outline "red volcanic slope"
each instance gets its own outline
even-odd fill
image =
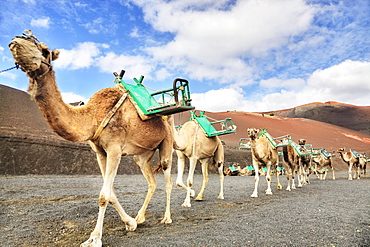
[[[364,133],[330,124],[308,119],[300,118],[287,118],[275,116],[262,116],[261,114],[253,113],[231,111],[229,112],[222,112],[216,113],[206,112],[207,117],[218,120],[221,120],[227,118],[231,118],[237,127],[237,134],[230,134],[219,136],[228,146],[238,146],[239,138],[247,138],[246,129],[251,127],[258,128],[267,128],[269,134],[271,134],[274,138],[288,134],[297,142],[300,139],[306,139],[308,144],[312,144],[316,148],[324,148],[329,151],[339,150],[337,148],[344,147],[347,149],[354,149],[359,152],[366,152],[370,155],[370,136]],[[189,113],[176,114],[175,123],[180,124],[186,122],[189,118]]]

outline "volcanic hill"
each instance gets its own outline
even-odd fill
[[[28,93],[5,86],[0,84],[0,174],[18,175],[31,174],[100,174],[95,155],[87,143],[74,143],[64,140],[51,131],[35,103],[31,101]],[[370,143],[369,126],[370,106],[360,107],[331,102],[326,104],[316,103],[276,112],[271,113],[253,113],[232,111],[226,112],[206,112],[205,115],[212,121],[231,118],[237,127],[237,133],[219,136],[225,142],[225,167],[235,162],[240,163],[242,167],[250,163],[250,151],[238,149],[239,138],[246,138],[246,129],[251,127],[260,128],[267,128],[269,132],[274,138],[288,134],[296,141],[302,138],[306,139],[308,143],[318,148],[325,148],[330,152],[342,147],[354,149],[358,152],[366,152],[370,155]],[[141,173],[133,162],[131,157],[124,157],[117,173],[124,174],[132,174]],[[189,112],[175,114],[175,124],[180,125],[188,121],[190,116]],[[336,158],[337,169],[346,169],[344,162]],[[174,161],[173,172],[176,172],[176,158],[174,154]],[[315,117],[319,121],[309,119]]]

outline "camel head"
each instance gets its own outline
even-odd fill
[[[28,77],[34,78],[39,75],[46,73],[45,70],[48,71],[51,67],[51,61],[56,60],[59,56],[59,50],[50,51],[46,44],[39,42],[37,38],[32,34],[31,30],[25,30],[25,33],[12,39],[9,45],[10,50],[15,60],[15,63],[19,65],[22,71],[27,72]]]
[[[298,145],[305,145],[306,144],[306,140],[304,139],[299,139],[298,143],[300,144]]]
[[[248,137],[252,140],[258,139],[257,138],[260,131],[259,129],[253,128],[249,128],[247,129]]]
[[[340,153],[345,151],[345,149],[343,148],[339,148],[337,152]]]

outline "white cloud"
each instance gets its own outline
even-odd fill
[[[237,1],[234,6],[225,7],[228,2],[224,0],[216,1],[177,1],[173,2],[133,0],[142,7],[145,15],[145,20],[158,30],[162,32],[170,32],[175,35],[174,39],[165,45],[148,49],[156,60],[187,72],[195,79],[212,79],[216,78],[222,81],[230,80],[229,75],[225,71],[233,71],[232,76],[245,79],[251,74],[244,72],[252,69],[243,58],[264,56],[269,51],[288,44],[290,37],[300,34],[309,28],[315,11],[302,0],[282,1]]]
[[[100,69],[100,70],[104,72],[111,73],[114,71],[118,72],[124,69],[128,78],[132,78],[134,77],[139,78],[142,74],[149,78],[152,70],[153,71],[155,67],[147,58],[140,56],[134,56],[118,55],[112,52],[107,53],[107,54],[96,59],[97,65]]]
[[[307,80],[299,79],[295,79],[283,80],[274,78],[267,80],[261,81],[262,88],[287,88],[273,93],[267,93],[259,96],[259,100],[253,97],[253,100],[246,98],[240,88],[224,88],[217,90],[211,90],[202,94],[192,94],[193,101],[193,105],[200,109],[210,111],[238,110],[254,112],[259,112],[286,109],[313,102],[321,102],[334,101],[351,104],[369,106],[370,102],[369,98],[370,92],[370,62],[363,62],[347,60],[339,64],[323,70],[317,70],[311,74]],[[298,86],[290,86],[293,84]]]
[[[88,29],[88,32],[92,34],[97,34],[101,32],[107,32],[107,27],[104,22],[104,19],[100,17],[101,18],[94,19],[92,22],[84,24],[83,26],[87,29]]]
[[[69,103],[73,103],[81,101],[85,103],[85,105],[88,101],[89,100],[81,96],[71,92],[66,92],[68,93],[62,93],[62,97],[64,102]]]
[[[276,78],[269,78],[271,79],[261,81],[260,84],[261,87],[270,88],[282,88],[294,90],[298,90],[302,88],[305,84],[305,82],[304,80],[300,78],[296,78],[292,79],[284,80]]]
[[[244,98],[243,91],[239,88],[223,88],[218,90],[211,90],[205,93],[194,93],[191,95],[192,101],[192,105],[194,105],[197,109],[201,110],[205,110],[214,112],[218,112],[230,110],[242,110],[247,101]]]
[[[106,47],[103,45],[91,42],[83,42],[85,43],[80,43],[74,48],[70,50],[60,49],[60,54],[59,58],[55,62],[55,67],[57,68],[74,70],[82,68],[87,68],[91,66],[95,65],[95,60],[97,56],[101,54],[100,48]]]
[[[2,72],[4,73],[0,73],[0,77],[1,76],[11,79],[13,82],[17,77],[17,75],[9,72]]]
[[[40,27],[48,29],[51,23],[50,24],[50,19],[49,17],[45,17],[47,18],[33,19],[31,21],[31,26],[36,27]]]

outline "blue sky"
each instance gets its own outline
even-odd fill
[[[0,71],[14,66],[13,59],[8,47],[10,40],[30,28],[36,37],[53,49],[60,49],[60,58],[54,62],[58,85],[66,102],[86,100],[100,89],[113,86],[113,72],[126,69],[125,82],[132,82],[133,77],[145,76],[144,85],[159,90],[170,88],[174,79],[180,77],[189,80],[193,103],[196,108],[213,112],[235,110],[255,112],[284,109],[312,102],[335,101],[357,105],[370,105],[370,0],[347,0],[341,1],[313,0],[155,0],[63,1],[59,0],[3,0],[0,4]],[[21,70],[11,70],[0,74],[0,84],[23,90],[27,90],[28,80]]]

